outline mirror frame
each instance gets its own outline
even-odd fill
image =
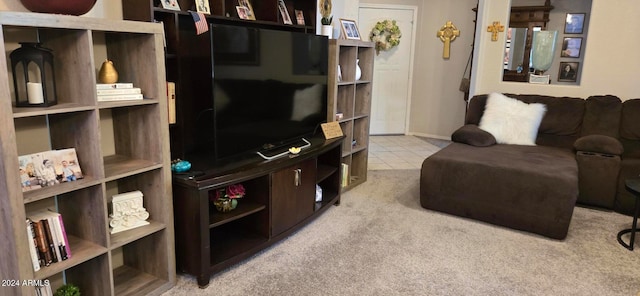
[[[528,82],[529,70],[528,68],[530,57],[533,33],[535,27],[539,27],[543,30],[545,30],[550,19],[549,14],[554,7],[550,5],[550,0],[546,0],[544,5],[540,6],[517,6],[511,7],[510,18],[508,28],[528,28],[524,52],[522,59],[522,64],[525,70],[518,74],[516,70],[503,70],[503,81]],[[525,68],[524,65],[528,65]]]

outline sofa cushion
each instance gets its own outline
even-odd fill
[[[640,124],[638,124],[638,118],[640,118],[640,99],[631,99],[623,102],[620,126],[620,139],[624,147],[624,151],[623,158],[627,157],[640,158]]]
[[[451,137],[453,142],[457,142],[479,147],[483,147],[490,146],[496,144],[496,140],[493,135],[481,129],[476,125],[469,124],[463,126],[454,132]]]
[[[604,135],[616,138],[619,136],[620,118],[622,107],[622,102],[618,97],[610,95],[606,95],[604,96],[592,96],[588,98],[585,103],[585,112],[581,132],[581,136],[593,135],[594,134]]]
[[[479,124],[479,128],[488,132],[494,136],[497,143],[505,144],[528,145],[535,145],[539,127],[546,110],[545,105],[536,103],[528,104],[516,99],[511,98],[499,93],[493,93],[489,95],[484,112]]]
[[[574,148],[578,151],[593,152],[597,153],[613,155],[621,155],[624,149],[621,143],[616,139],[608,136],[602,135],[590,135],[579,138],[575,143]]]
[[[574,153],[568,149],[540,146],[506,145],[501,144],[480,148],[458,143],[453,143],[426,159],[423,163],[421,173],[421,205],[426,208],[540,234],[553,238],[562,239],[566,237],[578,193],[578,170]]]

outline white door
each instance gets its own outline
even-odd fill
[[[373,83],[370,134],[405,134],[408,120],[407,116],[411,87],[411,79],[413,52],[414,18],[417,8],[413,6],[381,5],[368,5],[364,4],[359,7],[359,16],[358,25],[364,40],[368,40],[371,30],[377,22],[388,19],[395,20],[402,33],[400,44],[389,51],[382,51],[375,57]]]

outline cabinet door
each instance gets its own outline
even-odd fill
[[[273,173],[271,181],[272,207],[272,237],[280,234],[298,223],[313,214],[315,200],[316,170],[316,163],[315,159],[311,159],[298,164]]]

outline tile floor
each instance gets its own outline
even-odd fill
[[[368,170],[375,170],[398,169],[420,169],[424,159],[448,144],[448,141],[438,140],[412,136],[397,135],[385,136],[370,136],[369,143]]]

